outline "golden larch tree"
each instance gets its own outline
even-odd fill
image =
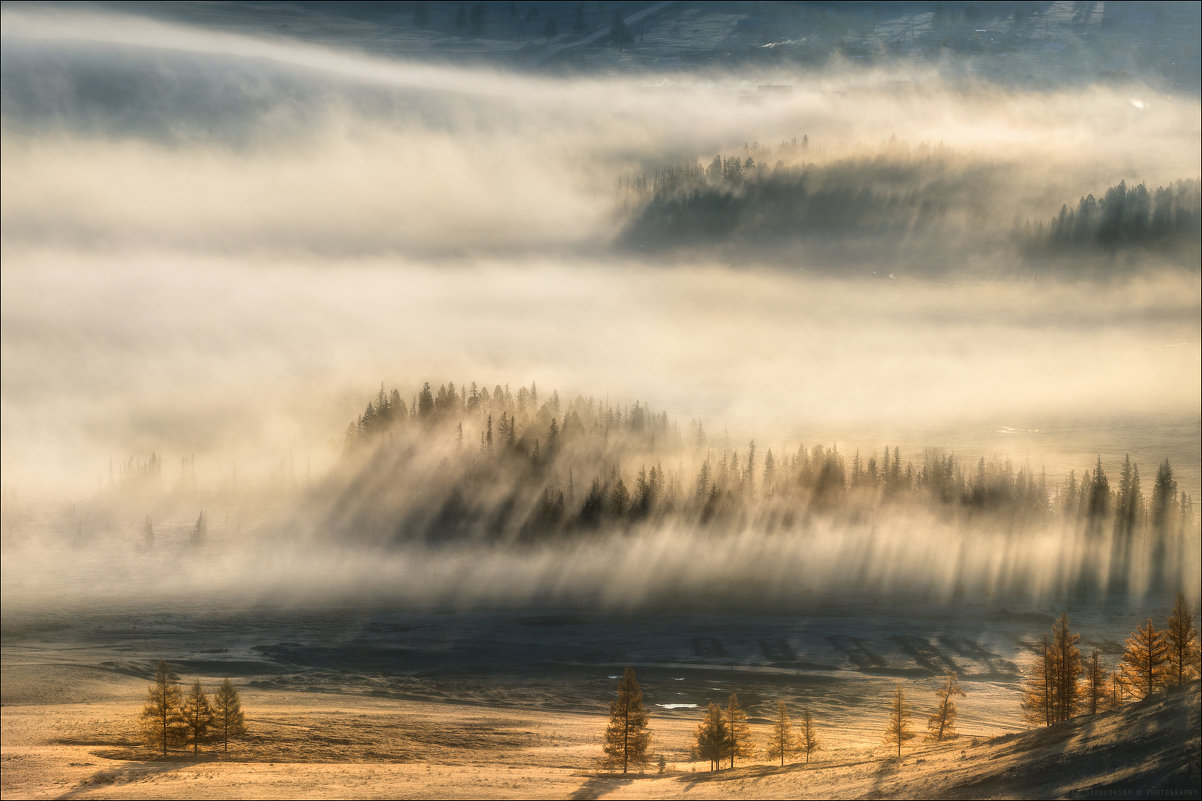
[[[246,735],[244,714],[241,708],[239,694],[228,678],[223,681],[214,697],[213,704],[213,727],[216,736],[220,737],[224,745],[224,750],[228,753],[229,739]]]
[[[728,741],[727,728],[723,711],[719,705],[711,702],[708,707],[705,717],[696,732],[696,741],[695,752],[697,758],[709,760],[711,771],[721,770],[721,761],[725,757]]]
[[[1183,594],[1178,593],[1164,633],[1168,650],[1169,679],[1172,684],[1179,684],[1199,674],[1200,658],[1202,654],[1199,647],[1199,633],[1193,622],[1193,616]]]
[[[772,722],[766,754],[768,759],[779,759],[783,768],[786,756],[797,751],[798,746],[785,700],[779,700],[776,715]]]
[[[1055,670],[1052,652],[1048,638],[1045,633],[1038,647],[1036,657],[1029,668],[1023,689],[1024,693],[1022,704],[1027,721],[1033,725],[1051,726],[1054,721],[1053,717],[1054,681]]]
[[[935,710],[928,720],[928,739],[935,742],[940,742],[955,735],[955,725],[957,710],[955,696],[965,697],[966,693],[959,685],[956,677],[953,673],[948,675],[946,682],[941,686],[937,694],[938,700]]]
[[[1080,636],[1070,631],[1067,615],[1063,614],[1054,622],[1050,640],[1046,634],[1037,649],[1036,658],[1029,669],[1024,688],[1023,706],[1029,723],[1049,726],[1073,718],[1081,704],[1081,681],[1083,665],[1077,643]]]
[[[902,686],[898,685],[893,693],[890,704],[890,714],[884,738],[885,743],[892,745],[896,744],[898,758],[901,757],[902,744],[916,736],[909,726],[910,712]]]
[[[730,761],[730,767],[734,768],[735,758],[749,758],[754,754],[749,725],[745,714],[738,701],[737,694],[733,693],[729,696],[726,713],[727,721],[727,734],[728,740],[727,755]]]
[[[157,663],[145,706],[140,717],[147,744],[151,749],[160,750],[165,756],[170,745],[177,743],[182,722],[181,715],[181,693],[177,684],[178,676],[172,671],[167,662],[161,660]]]
[[[198,747],[201,742],[207,741],[209,730],[212,725],[213,719],[212,710],[199,678],[193,684],[183,702],[181,714],[185,743],[193,745],[194,755],[198,753]]]
[[[798,743],[800,748],[806,755],[806,764],[809,763],[811,754],[815,751],[820,750],[821,746],[816,731],[816,727],[811,713],[808,708],[803,710],[799,731]]]
[[[648,718],[641,691],[632,668],[627,667],[619,684],[616,699],[610,705],[610,721],[605,734],[604,750],[606,767],[616,769],[619,765],[626,774],[631,766],[645,768],[649,757],[648,752],[651,736],[648,730]]]
[[[1070,633],[1067,614],[1062,614],[1053,625],[1052,638],[1053,664],[1055,670],[1053,716],[1055,722],[1068,720],[1075,714],[1080,703],[1080,679],[1083,672],[1083,666],[1079,650],[1076,645],[1080,635]]]
[[[1146,698],[1162,686],[1167,678],[1168,658],[1168,646],[1163,632],[1156,631],[1150,617],[1145,626],[1139,626],[1125,642],[1125,650],[1122,660],[1122,674],[1125,687],[1138,699]]]

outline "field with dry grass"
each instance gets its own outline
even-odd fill
[[[716,774],[689,758],[700,709],[652,707],[653,754],[665,756],[665,770],[621,777],[599,767],[607,695],[585,702],[581,679],[568,670],[539,672],[525,681],[444,672],[437,677],[437,700],[422,700],[416,692],[401,692],[385,677],[346,672],[346,688],[338,689],[328,671],[323,681],[298,681],[303,672],[238,677],[250,735],[225,753],[207,744],[196,754],[175,750],[165,757],[151,752],[140,743],[137,719],[149,682],[128,664],[104,660],[88,665],[81,649],[53,649],[14,642],[6,634],[0,733],[4,798],[416,797],[547,798],[1045,797],[1118,796],[1198,797],[1199,774],[1199,686],[1196,682],[1163,698],[1045,730],[1020,732],[1013,692],[989,691],[983,682],[969,682],[960,737],[941,745],[912,740],[898,761],[881,741],[886,715],[884,700],[897,679],[841,669],[822,695],[819,734],[823,745],[810,764],[771,765],[762,755]],[[694,670],[675,664],[677,684],[715,695],[744,686],[754,735],[762,746],[767,740],[771,689],[751,671]],[[915,702],[914,729],[922,730],[929,683],[912,676],[906,683]],[[667,697],[655,667],[641,673],[650,701]],[[206,686],[215,686],[222,676],[195,670]],[[613,690],[609,675],[588,683]],[[803,676],[772,680],[804,684]]]

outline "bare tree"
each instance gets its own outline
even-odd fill
[[[786,756],[800,749],[799,748],[788,713],[787,706],[785,700],[779,700],[776,716],[773,721],[766,754],[768,759],[779,759],[783,768]]]
[[[196,679],[184,700],[181,712],[185,742],[193,745],[194,755],[198,753],[198,747],[200,743],[207,740],[208,733],[213,721],[212,711],[200,680]]]
[[[644,769],[648,761],[648,751],[651,735],[647,730],[648,724],[647,714],[642,698],[642,693],[632,668],[627,667],[618,687],[618,698],[610,704],[610,721],[605,734],[605,765],[613,769],[620,765],[623,773],[627,773],[631,765]]]
[[[179,677],[171,670],[167,662],[160,660],[156,666],[155,672],[148,694],[148,698],[140,719],[142,723],[148,746],[157,750],[161,749],[163,755],[167,754],[168,747],[177,741],[181,722],[181,694],[177,682]]]
[[[928,739],[937,742],[941,742],[945,739],[955,736],[955,723],[957,711],[955,696],[966,696],[954,673],[948,675],[946,683],[938,690],[938,703],[935,710],[928,720]]]
[[[1175,684],[1180,684],[1199,673],[1200,650],[1199,645],[1199,634],[1193,623],[1193,616],[1183,594],[1178,593],[1164,633],[1168,650],[1169,680]]]
[[[1137,626],[1136,630],[1126,641],[1124,654],[1122,658],[1122,673],[1125,686],[1138,698],[1146,698],[1163,685],[1167,677],[1168,659],[1168,647],[1163,632],[1156,631],[1150,617],[1144,627]]]
[[[246,732],[244,717],[240,702],[239,694],[229,679],[225,679],[214,696],[213,707],[213,726],[217,735],[222,739],[225,751],[228,752],[229,741],[231,737],[244,736]]]
[[[914,738],[915,734],[909,727],[910,710],[902,687],[899,683],[893,694],[890,706],[890,715],[885,734],[884,741],[891,745],[896,744],[898,757],[901,758],[901,749],[904,742]]]

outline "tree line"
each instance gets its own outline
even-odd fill
[[[1062,269],[1058,256],[1090,256],[1136,248],[1167,254],[1196,254],[1202,233],[1202,181],[1189,178],[1149,189],[1143,182],[1129,187],[1125,179],[1103,191],[1099,199],[1089,192],[1073,206],[1066,202],[1052,219],[1032,223],[1023,210],[987,189],[992,178],[1002,182],[1002,165],[982,165],[964,160],[945,147],[921,147],[914,153],[892,141],[875,155],[820,162],[805,162],[809,141],[805,136],[802,145],[783,143],[774,152],[757,144],[745,145],[742,154],[716,154],[710,161],[688,160],[655,171],[618,178],[618,191],[630,214],[618,241],[638,250],[735,244],[741,248],[805,242],[862,243],[881,236],[900,246],[921,234],[969,234],[993,231],[996,219],[1027,219],[1008,233],[1017,253],[1037,262],[1038,269]],[[934,241],[930,236],[916,239],[927,259],[904,262],[909,270],[937,271],[962,269],[963,259],[931,259]],[[1196,259],[1186,258],[1182,265],[1197,270]]]
[[[224,679],[210,701],[199,679],[195,680],[184,694],[178,684],[179,677],[165,661],[160,660],[156,666],[146,703],[139,719],[146,746],[166,756],[170,748],[192,748],[193,754],[198,755],[200,744],[221,744],[223,752],[229,752],[229,741],[246,737],[247,731],[239,694],[229,679]]]
[[[427,382],[406,401],[399,391],[380,389],[346,431],[346,484],[330,488],[338,499],[357,495],[356,487],[380,487],[363,501],[370,509],[339,503],[339,514],[351,517],[355,532],[438,541],[472,538],[504,542],[540,542],[601,530],[669,522],[728,530],[756,526],[793,530],[815,515],[861,520],[918,510],[961,525],[996,524],[1013,532],[1054,525],[1093,539],[1113,538],[1116,552],[1111,564],[1125,566],[1139,553],[1155,568],[1154,585],[1183,562],[1183,544],[1196,530],[1192,497],[1178,487],[1171,463],[1163,459],[1147,489],[1138,464],[1125,457],[1113,485],[1102,462],[1051,483],[1044,469],[996,457],[969,463],[951,452],[929,447],[916,459],[906,459],[897,446],[846,455],[836,446],[814,445],[779,450],[751,441],[742,449],[712,442],[701,423],[694,421],[684,430],[665,413],[642,404],[617,405],[591,398],[561,399],[557,390],[545,396],[535,384],[518,388],[442,385],[435,389]]]
[[[1027,242],[1028,250],[1036,254],[1051,255],[1088,249],[1112,251],[1135,246],[1163,250],[1186,246],[1196,247],[1202,234],[1202,181],[1191,179],[1149,189],[1142,182],[1130,188],[1124,180],[1106,189],[1099,200],[1091,193],[1081,197],[1075,207],[1064,204],[1057,215],[1031,232]]]
[[[743,154],[717,154],[709,161],[685,161],[655,172],[621,179],[618,187],[632,210],[618,241],[638,249],[709,246],[729,241],[743,246],[802,241],[845,241],[881,235],[894,238],[939,229],[972,205],[974,192],[979,192],[980,176],[943,148],[923,148],[921,154],[911,159],[890,148],[874,156],[839,159],[824,163],[793,163],[789,146],[782,144],[774,165],[767,150],[748,146]],[[801,152],[809,146],[808,137],[804,137]]]
[[[1128,700],[1143,700],[1168,687],[1188,682],[1202,673],[1199,638],[1192,613],[1182,594],[1178,594],[1163,631],[1157,631],[1151,619],[1131,633],[1117,667],[1108,672],[1096,647],[1084,661],[1077,646],[1079,635],[1071,632],[1066,614],[1056,620],[1050,635],[1044,634],[1024,681],[1022,707],[1029,724],[1049,727],[1082,714],[1094,714],[1119,707]],[[712,772],[735,767],[736,762],[761,755],[784,766],[791,755],[804,754],[806,765],[821,746],[816,720],[807,706],[795,727],[785,700],[778,701],[767,736],[757,743],[736,693],[731,693],[725,706],[710,702],[695,732],[690,757],[708,763]],[[646,769],[652,757],[649,715],[633,668],[626,667],[609,710],[609,721],[604,734],[602,767],[623,772]],[[938,743],[957,737],[958,698],[968,697],[953,671],[941,683],[927,721],[927,742]],[[918,736],[912,727],[913,707],[905,687],[899,683],[889,696],[882,741],[901,758],[903,745]],[[664,757],[658,758],[663,772]]]
[[[1078,647],[1079,636],[1070,630],[1067,615],[1062,614],[1036,646],[1036,658],[1029,667],[1024,685],[1023,708],[1029,723],[1050,726],[1082,714],[1093,714],[1118,707],[1129,700],[1143,700],[1168,687],[1178,685],[1199,675],[1201,667],[1198,634],[1191,611],[1182,594],[1178,594],[1163,630],[1159,632],[1150,618],[1127,638],[1122,655],[1116,665],[1109,667],[1096,647],[1084,660]]]
[[[805,764],[810,764],[812,754],[822,749],[816,718],[806,706],[795,725],[785,700],[778,700],[767,735],[759,740],[752,735],[746,713],[739,702],[737,693],[731,693],[724,707],[711,701],[695,733],[690,752],[691,759],[708,762],[710,771],[734,768],[737,760],[746,760],[762,756],[784,767],[790,758],[803,754]],[[604,737],[602,767],[627,773],[633,768],[643,771],[651,760],[649,721],[640,686],[631,667],[627,667],[618,685],[617,699],[610,704],[610,718]],[[940,686],[928,723],[928,742],[941,742],[954,737],[957,712],[956,696],[966,696],[953,673]],[[888,717],[884,730],[884,743],[897,747],[900,758],[902,744],[916,736],[910,728],[910,706],[904,689],[899,685],[890,696]],[[661,773],[665,765],[662,754],[659,758]]]

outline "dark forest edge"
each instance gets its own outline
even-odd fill
[[[176,551],[191,554],[287,549],[298,561],[257,579],[292,589],[311,579],[350,603],[388,597],[432,608],[524,608],[551,604],[584,609],[759,608],[845,597],[942,604],[973,597],[1024,601],[1138,599],[1180,592],[1196,598],[1198,529],[1191,493],[1183,490],[1168,458],[1151,463],[1081,453],[1082,469],[1048,475],[1042,466],[1000,455],[966,456],[946,447],[856,450],[825,443],[790,444],[709,434],[701,422],[678,423],[662,409],[579,396],[570,401],[538,387],[447,383],[407,393],[381,386],[346,428],[339,457],[318,475],[269,474],[261,481],[198,483],[189,458],[173,487],[158,456],[125,465],[93,502],[62,511],[54,540],[99,559],[151,560]],[[45,547],[31,506],[6,503],[6,547]],[[620,579],[621,601],[596,600],[614,585],[613,569],[655,573],[655,582]],[[345,562],[339,572],[301,580],[312,554]],[[218,593],[229,591],[216,575],[206,579]],[[502,564],[520,577],[497,578]]]
[[[710,162],[684,161],[660,170],[621,178],[617,185],[628,212],[616,244],[622,249],[657,252],[728,245],[739,249],[788,255],[798,245],[814,246],[822,253],[870,263],[882,245],[908,269],[934,274],[962,272],[969,266],[945,250],[959,251],[966,240],[1009,247],[1013,255],[1011,270],[1023,274],[1106,275],[1126,271],[1134,261],[1123,256],[1154,256],[1196,272],[1202,227],[1202,185],[1196,177],[1150,188],[1141,182],[1129,187],[1125,181],[1062,206],[1061,211],[1044,222],[1005,197],[1005,189],[1017,165],[973,161],[944,146],[921,145],[912,149],[890,141],[877,155],[812,162],[808,137],[769,147],[750,142],[741,153],[715,155]],[[835,260],[837,271],[851,270],[843,261]]]
[[[398,390],[381,390],[346,431],[346,457],[352,478],[337,491],[360,500],[339,508],[357,518],[353,530],[401,539],[537,542],[602,528],[677,524],[719,530],[803,530],[816,517],[852,524],[918,509],[957,525],[985,524],[1017,533],[1059,522],[1089,539],[1114,538],[1118,557],[1137,540],[1152,542],[1152,559],[1162,563],[1195,527],[1192,497],[1179,489],[1167,458],[1157,466],[1149,497],[1138,465],[1126,459],[1113,489],[1101,460],[1051,487],[1043,470],[997,458],[969,463],[942,449],[927,448],[918,460],[903,460],[899,447],[847,457],[834,446],[815,445],[781,453],[749,441],[744,449],[712,443],[701,423],[693,420],[684,432],[667,414],[638,403],[618,406],[581,396],[565,403],[557,392],[541,395],[536,385],[482,389],[475,381],[462,391],[452,381],[434,390],[428,382],[406,403]],[[396,486],[415,490],[397,495]]]

